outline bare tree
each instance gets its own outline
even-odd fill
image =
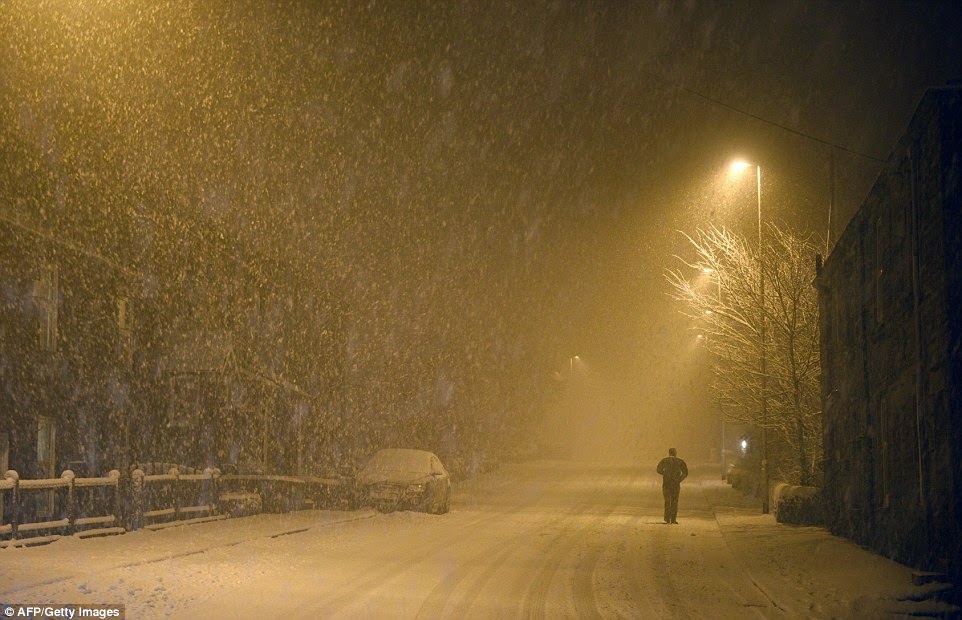
[[[694,259],[677,259],[683,265],[666,273],[674,298],[684,303],[682,312],[690,317],[711,357],[712,393],[728,419],[768,430],[769,457],[785,480],[808,485],[817,482],[821,457],[821,415],[818,385],[817,297],[811,283],[816,247],[811,237],[800,237],[769,224],[760,262],[757,245],[727,230],[714,227],[698,230],[688,237]],[[767,331],[764,354],[766,360],[765,381],[761,375],[761,323],[763,316]],[[762,309],[759,281],[759,267],[764,271],[766,292]],[[761,416],[761,385],[765,386],[767,415]]]

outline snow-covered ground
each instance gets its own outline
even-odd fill
[[[875,555],[818,528],[785,526],[712,476],[693,475],[683,486],[678,526],[662,524],[660,483],[652,472],[631,468],[545,462],[511,466],[455,487],[450,514],[305,511],[282,515],[266,515],[88,540],[66,538],[42,547],[0,549],[0,603],[124,603],[128,618],[503,617],[761,617],[860,618],[944,611],[935,601],[913,602],[924,597],[926,589],[912,585],[910,569]]]

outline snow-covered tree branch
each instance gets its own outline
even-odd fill
[[[678,257],[679,266],[666,272],[674,298],[684,303],[682,312],[691,319],[711,357],[712,392],[727,419],[768,430],[770,460],[783,479],[802,484],[813,484],[818,480],[821,457],[821,415],[818,385],[819,378],[816,292],[811,284],[816,247],[812,240],[770,225],[765,228],[765,245],[760,258],[758,245],[725,229],[710,227],[687,237],[692,251],[691,257]],[[765,377],[762,381],[762,320],[765,327]],[[761,296],[760,268],[764,277],[764,309]],[[766,415],[762,415],[762,393],[766,396]]]

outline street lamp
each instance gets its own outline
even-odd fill
[[[754,166],[756,170],[756,186],[757,208],[758,238],[759,304],[760,308],[759,345],[761,384],[760,398],[761,402],[762,437],[763,441],[761,468],[761,473],[764,496],[762,509],[764,514],[769,514],[769,481],[768,458],[767,425],[767,388],[766,363],[765,292],[763,250],[763,238],[761,196],[761,170],[760,165],[741,160],[737,160],[730,165],[733,172],[739,172],[747,168]]]

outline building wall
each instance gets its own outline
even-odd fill
[[[227,448],[240,444],[276,471],[289,474],[305,462],[322,461],[321,455],[304,453],[305,438],[327,413],[311,399],[331,377],[327,359],[334,356],[334,340],[317,335],[331,326],[316,317],[307,301],[317,291],[302,292],[271,277],[254,279],[238,267],[240,249],[212,247],[191,237],[192,247],[179,262],[155,258],[134,267],[104,257],[88,247],[58,237],[53,226],[32,228],[0,215],[0,458],[23,479],[58,477],[67,468],[82,476],[101,476],[115,468],[126,472],[130,464],[155,461],[175,462],[193,466],[229,465],[236,456]],[[185,352],[195,365],[186,372],[205,377],[189,402],[179,403],[172,382],[179,374],[169,366],[174,343],[190,332],[206,334]],[[206,359],[218,332],[233,334],[238,355],[232,361]],[[52,267],[56,282],[44,275]]]
[[[819,276],[825,438],[825,492],[833,530],[905,563],[941,570],[959,570],[953,563],[961,555],[958,488],[962,479],[960,430],[959,311],[959,203],[962,88],[931,89],[922,100],[911,123],[865,201],[828,258]]]

